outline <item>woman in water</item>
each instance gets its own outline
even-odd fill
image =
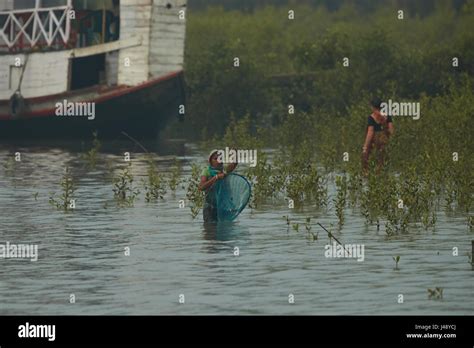
[[[214,195],[209,194],[211,190],[213,185],[219,180],[224,179],[227,174],[233,171],[236,167],[238,163],[232,163],[225,166],[219,159],[219,154],[217,150],[211,153],[209,157],[209,164],[202,172],[201,177],[201,181],[198,188],[206,193],[204,206],[203,211],[203,216],[204,222],[217,222],[217,214],[216,203],[214,199]]]
[[[372,113],[368,118],[368,122],[365,141],[362,150],[362,164],[364,175],[368,173],[369,160],[371,152],[375,147],[377,160],[377,171],[379,173],[385,162],[385,148],[388,143],[390,136],[392,136],[394,132],[394,128],[391,116],[381,113],[381,105],[382,103],[380,99],[376,98],[371,103]]]

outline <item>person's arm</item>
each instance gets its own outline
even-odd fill
[[[216,182],[216,181],[225,177],[224,173],[220,173],[208,180],[206,176],[201,176],[201,181],[198,188],[202,191],[206,190]]]
[[[367,132],[366,137],[363,148],[363,153],[365,153],[367,152],[373,138],[374,132],[374,126],[368,126],[367,128]]]

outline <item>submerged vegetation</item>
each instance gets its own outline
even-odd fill
[[[154,202],[164,199],[164,195],[166,194],[166,186],[164,181],[162,177],[158,171],[155,161],[148,154],[147,159],[148,165],[147,174],[147,178],[144,183],[145,191],[145,200],[147,203]]]
[[[174,166],[169,176],[168,181],[168,185],[169,189],[173,192],[175,192],[178,187],[182,182],[181,176],[182,174],[182,169],[179,161],[175,160]]]
[[[191,171],[191,176],[189,180],[187,190],[186,197],[190,202],[191,214],[193,218],[196,218],[204,205],[204,194],[199,188],[201,168],[197,165],[193,163]]]
[[[13,174],[16,163],[15,158],[12,156],[3,162],[2,161],[2,165],[6,174],[9,175]]]
[[[57,198],[53,192],[49,199],[49,203],[58,209],[67,212],[75,209],[76,205],[76,202],[74,198],[74,194],[76,190],[76,186],[73,179],[71,175],[68,167],[66,167],[65,172],[60,183],[62,190],[62,194]],[[37,192],[35,195],[35,201],[37,198]]]
[[[365,3],[343,2],[336,6],[323,2],[314,2],[314,6],[293,3],[284,6],[258,6],[249,12],[227,11],[219,7],[189,12],[186,54],[186,74],[189,102],[186,127],[189,135],[203,141],[203,149],[231,147],[258,150],[257,166],[240,168],[253,184],[251,207],[256,209],[266,203],[282,202],[292,209],[330,210],[343,229],[346,209],[350,208],[362,215],[367,223],[385,232],[387,238],[418,228],[435,230],[440,211],[465,215],[468,227],[472,226],[474,175],[473,147],[474,81],[474,1],[435,1],[429,6],[424,2],[380,1],[369,6]],[[370,111],[369,102],[375,96],[388,100],[420,103],[420,117],[394,117],[395,134],[390,140],[386,165],[379,174],[373,164],[366,178],[362,175],[361,150]],[[299,224],[286,222],[289,228],[299,229]],[[295,20],[289,19],[288,9],[294,10]],[[398,16],[400,9],[404,11],[402,20]]]
[[[398,270],[399,270],[398,265],[400,260],[400,256],[398,254],[396,257],[392,257],[392,258],[395,262],[395,268],[393,269]]]
[[[439,300],[443,299],[443,288],[435,287],[437,288],[431,289],[427,289],[428,293],[428,298],[430,299],[434,299]]]
[[[134,182],[134,177],[131,171],[131,163],[121,171],[113,180],[114,189],[113,187],[114,197],[118,206],[125,207],[129,207],[133,206],[136,199],[140,192],[133,184]]]
[[[92,147],[86,153],[82,155],[83,160],[88,164],[89,168],[94,169],[98,160],[98,155],[102,146],[102,145],[98,138],[98,134],[97,132],[93,132],[93,136]]]

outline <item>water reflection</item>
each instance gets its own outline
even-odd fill
[[[205,245],[206,252],[215,253],[225,249],[227,251],[229,247],[227,242],[239,242],[239,245],[245,244],[249,240],[250,234],[249,228],[237,222],[224,222],[210,223],[208,222],[203,224],[203,228],[202,231],[204,240],[209,241]]]
[[[179,185],[174,193],[168,190],[164,200],[154,204],[146,203],[142,179],[146,179],[148,166],[147,159],[136,144],[129,142],[120,147],[105,143],[98,154],[96,166],[92,169],[82,155],[90,149],[90,144],[57,147],[5,147],[0,143],[0,243],[12,242],[39,245],[39,260],[0,259],[0,314],[53,314],[70,315],[133,314],[250,314],[405,314],[469,314],[473,312],[472,289],[473,272],[465,254],[471,250],[471,236],[464,217],[440,213],[436,233],[413,229],[409,235],[401,234],[387,239],[384,230],[366,224],[359,211],[348,208],[345,212],[348,222],[337,235],[343,243],[365,244],[366,256],[364,261],[325,258],[322,251],[328,236],[314,224],[312,232],[319,233],[319,240],[308,243],[304,229],[296,231],[280,217],[291,213],[293,221],[303,221],[309,215],[327,227],[338,222],[333,210],[314,212],[312,206],[300,211],[289,211],[284,201],[266,204],[252,211],[246,210],[234,223],[202,224],[202,218],[193,219],[190,213],[176,209],[176,201],[186,196],[186,185]],[[179,154],[184,180],[190,178],[191,164],[205,165],[205,156],[192,143],[183,147],[176,143],[168,148],[162,147],[155,152],[152,145],[143,144],[153,155],[160,173],[165,177],[175,169],[174,158]],[[118,175],[126,165],[123,154],[126,150],[131,153],[136,186],[143,191],[133,207],[120,208],[114,203],[112,177]],[[67,165],[77,185],[77,209],[69,213],[57,210],[48,202],[52,193],[61,194],[61,180]],[[175,293],[179,288],[194,293],[191,303],[177,312],[175,296],[162,296]],[[426,288],[445,287],[446,301],[428,301]],[[386,299],[395,298],[399,291],[413,295],[409,307],[388,303]],[[309,301],[298,301],[292,306],[285,305],[285,297],[290,291]],[[401,271],[395,271],[392,256],[401,255]],[[460,246],[459,257],[452,257],[452,246]],[[11,162],[16,151],[21,152],[21,162]],[[71,292],[79,299],[73,307],[69,302]],[[124,247],[131,247],[131,256],[124,255]],[[240,257],[233,256],[235,246],[240,248]],[[333,196],[336,190],[331,186],[329,192]]]

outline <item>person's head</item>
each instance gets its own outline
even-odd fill
[[[217,150],[213,150],[210,155],[208,160],[211,167],[217,168],[221,163],[218,161],[219,155],[218,151]]]
[[[371,100],[370,104],[373,112],[382,110],[381,109],[381,106],[382,102],[380,98],[375,98]]]

